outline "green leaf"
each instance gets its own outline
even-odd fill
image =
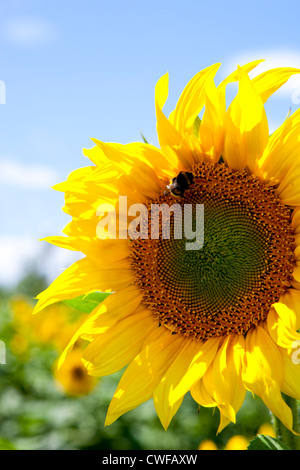
[[[290,450],[283,442],[278,439],[272,437],[267,435],[261,435],[259,434],[251,441],[247,449],[248,450]]]
[[[144,142],[144,143],[149,144],[149,143],[141,131],[140,132],[141,136]]]
[[[94,292],[89,294],[80,296],[72,299],[68,299],[63,301],[65,304],[73,308],[83,312],[88,313],[92,312],[110,293],[100,292]]]

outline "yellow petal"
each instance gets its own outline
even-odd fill
[[[241,375],[242,365],[242,361],[245,350],[245,344],[244,337],[240,335],[232,335],[227,337],[219,351],[213,363],[213,369],[212,369],[216,400],[220,404],[219,408],[221,413],[233,422],[235,422],[236,413],[238,412],[245,399],[246,390],[243,384]],[[217,432],[221,432],[222,428],[220,426]]]
[[[87,258],[84,258],[74,263],[59,276],[55,280],[49,287],[37,296],[39,300],[34,310],[34,314],[53,303],[68,299],[75,298],[75,297],[97,291],[107,291],[121,289],[127,287],[132,281],[132,273],[128,262],[124,263],[123,260],[105,268],[101,269]]]
[[[196,383],[191,387],[190,391],[193,398],[200,406],[207,407],[213,407],[217,406],[217,403],[207,391],[203,382],[203,378]],[[205,377],[208,372],[203,376]],[[211,366],[210,368],[207,370],[210,370]]]
[[[218,351],[214,360],[212,368],[213,378],[216,398],[219,403],[226,402],[232,402],[232,398],[235,393],[235,388],[239,394],[243,388],[241,380],[241,373],[242,359],[244,352],[244,340],[243,336],[237,335],[228,335],[225,339]]]
[[[219,91],[216,87],[212,79],[207,81],[205,92],[206,90],[205,105],[205,109],[199,130],[199,139],[203,153],[212,157],[212,162],[218,162],[223,152],[224,138],[224,123],[226,107],[225,102],[222,102]]]
[[[262,155],[268,140],[268,123],[262,100],[256,92],[249,78],[242,68],[239,68],[239,89],[237,95],[229,107],[226,114],[225,125],[225,140],[223,157],[232,169],[241,171],[246,167],[253,173],[258,160]]]
[[[221,420],[218,433],[227,425],[229,421],[235,422],[237,413],[244,401],[246,390],[242,382],[241,374],[242,360],[244,353],[244,340],[243,336],[235,335],[230,335],[225,338],[218,351],[213,362],[203,378],[203,382],[205,389],[214,400],[220,411],[221,415]]]
[[[273,305],[268,315],[267,322],[268,331],[271,337],[275,343],[279,346],[283,348],[291,348],[295,341],[300,341],[300,334],[296,332],[295,328],[291,328],[291,322],[294,322],[295,316],[293,311],[289,309],[286,305],[279,303]]]
[[[143,350],[139,353],[129,365],[125,371],[120,381],[109,407],[106,420],[106,425],[110,424],[116,420],[119,416],[143,403],[152,397],[155,388],[178,353],[186,340],[183,336],[173,335],[165,328],[161,326],[161,337],[146,345]]]
[[[279,349],[270,337],[268,333],[261,327],[257,326],[256,328],[248,332],[246,339],[246,353],[242,375],[244,384],[247,389],[260,397],[275,416],[277,416],[288,429],[292,431],[292,427],[293,421],[291,409],[286,404],[281,395],[280,390],[284,381],[284,371],[283,360]]]
[[[212,156],[212,162],[217,162],[223,153],[224,139],[224,126],[226,110],[226,97],[225,93],[227,84],[231,82],[238,81],[239,77],[238,70],[231,74],[216,87],[212,78],[208,76],[205,86],[205,108],[199,131],[199,137],[201,144],[201,149],[204,154]],[[249,72],[263,61],[259,60],[258,61],[254,61],[241,67],[247,74]]]
[[[100,259],[103,264],[116,262],[129,256],[130,252],[129,249],[128,240],[123,240],[119,239],[115,240],[102,240],[96,237],[92,238],[80,235],[82,236],[50,236],[43,239],[42,240],[62,248],[81,252],[96,262]]]
[[[96,139],[92,139],[101,150],[109,159],[113,161],[115,166],[122,172],[128,175],[134,187],[139,193],[144,194],[148,197],[153,197],[162,190],[162,184],[161,182],[146,156],[152,153],[155,162],[157,162],[157,153],[159,153],[161,157],[161,163],[163,166],[164,159],[164,155],[156,149],[156,152],[145,144],[140,143],[136,143],[125,145],[110,143],[105,143]]]
[[[277,189],[277,193],[278,193],[283,204],[296,207],[300,205],[300,165],[298,160],[296,160],[289,169],[286,174],[283,178]]]
[[[168,85],[169,79],[168,72],[158,80],[155,89],[155,104],[157,124],[157,132],[160,145],[163,147],[166,145],[174,146],[179,148],[182,142],[182,137],[178,131],[171,122],[164,114],[162,110],[168,96]]]
[[[295,235],[299,235],[300,233],[300,206],[293,211],[292,218],[292,227],[294,231]]]
[[[168,95],[168,74],[166,74],[160,78],[155,87],[155,104],[157,124],[157,134],[160,145],[164,153],[168,156],[166,152],[167,152],[168,147],[171,147],[173,154],[169,161],[173,163],[175,159],[174,151],[179,162],[180,170],[191,168],[193,164],[193,155],[191,150],[183,135],[179,132],[169,119],[165,116],[162,110]]]
[[[280,298],[280,302],[284,303],[289,309],[293,310],[295,316],[294,319],[295,323],[294,323],[293,327],[296,331],[300,329],[300,291],[292,288],[287,290],[285,294]]]
[[[130,286],[110,295],[97,307],[89,314],[87,318],[73,336],[61,355],[57,365],[59,369],[66,358],[66,357],[78,339],[83,336],[90,336],[102,334],[115,325],[117,322],[130,315],[138,308],[142,300],[142,296],[135,286]]]
[[[264,72],[252,79],[252,84],[264,103],[266,102],[271,95],[275,92],[284,84],[285,84],[292,75],[300,73],[300,70],[296,68],[282,67],[268,70]]]
[[[186,394],[195,383],[199,381],[206,371],[214,358],[219,344],[219,338],[208,339],[204,344],[196,341],[187,340],[184,347],[172,364],[166,374],[166,379],[163,385],[165,387],[169,402],[170,405],[173,405]]]
[[[155,389],[153,395],[153,399],[156,411],[161,422],[166,431],[173,417],[177,412],[183,400],[183,397],[177,401],[174,405],[170,405],[168,400],[168,396],[166,393],[166,389],[164,386],[165,377],[163,377],[158,385]]]
[[[284,325],[289,329],[293,331],[297,331],[297,316],[293,309],[289,308],[285,303],[279,302],[275,302],[272,306],[275,310],[277,314],[279,319],[282,323]]]
[[[194,385],[191,389],[192,395],[197,402],[203,406],[209,407],[214,406],[218,407],[220,414],[220,421],[217,433],[219,433],[231,422],[235,422],[236,418],[236,413],[230,403],[221,402],[219,398],[216,397],[215,382],[213,374],[214,362],[210,366],[202,378],[196,386],[198,386],[198,390]]]
[[[254,68],[264,61],[265,60],[256,60],[251,62],[250,62],[240,67],[236,70],[233,72],[220,83],[218,87],[220,89],[225,90],[226,85],[232,82],[238,81],[239,79],[239,71],[238,69],[241,68],[247,73],[251,72]]]
[[[179,130],[181,134],[185,133],[187,129],[191,129],[197,116],[203,107],[205,102],[205,88],[206,82],[209,78],[214,76],[219,68],[221,64],[215,64],[197,73],[188,83],[184,89],[178,101],[173,114],[173,122],[175,127]]]
[[[300,344],[298,341],[290,351],[286,350],[281,350],[283,361],[285,374],[284,375],[284,381],[282,385],[282,392],[289,396],[298,400],[300,399]]]
[[[269,141],[259,162],[259,166],[266,180],[269,180],[275,184],[283,180],[293,163],[299,161],[299,149],[300,135],[299,131],[300,127],[300,109],[299,109],[294,113],[270,136]]]
[[[221,103],[221,107],[223,111],[223,114],[225,114],[226,108],[226,86],[230,83],[235,82],[239,80],[239,70],[237,69],[226,78],[218,85],[217,89],[220,103]],[[248,73],[253,70],[256,66],[260,64],[264,60],[257,60],[246,64],[240,67],[244,70],[244,72]]]
[[[102,333],[94,337],[93,341],[87,347],[83,355],[83,362],[89,374],[98,377],[112,374],[125,366],[141,351],[144,340],[153,330],[158,328],[158,322],[154,320],[152,313],[147,309],[132,314],[122,319]]]
[[[218,434],[227,426],[232,422],[234,422],[234,420],[227,417],[228,413],[224,414],[226,413],[223,412],[222,405],[219,405],[220,417],[220,422],[217,430],[217,434]]]

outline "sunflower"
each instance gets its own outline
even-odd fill
[[[25,297],[13,297],[10,302],[13,315],[13,326],[16,332],[16,336],[13,339],[14,350],[20,354],[28,348],[24,347],[30,344],[50,344],[54,347],[61,353],[69,342],[70,337],[76,332],[83,321],[81,316],[78,319],[78,311],[62,303],[58,303],[50,305],[39,315],[32,316],[33,304]]]
[[[54,373],[54,378],[59,388],[63,390],[65,394],[71,397],[77,397],[86,395],[93,391],[96,385],[96,378],[88,374],[86,369],[81,360],[82,352],[81,347],[76,347],[71,351],[63,365],[58,370],[55,366]]]
[[[289,430],[293,430],[293,415],[282,394],[300,399],[300,367],[294,359],[300,337],[297,331],[300,326],[300,109],[295,112],[270,136],[264,104],[270,96],[292,76],[300,71],[294,68],[273,68],[250,80],[248,73],[262,61],[256,61],[240,67],[216,86],[214,79],[220,64],[208,67],[194,76],[184,89],[173,112],[167,117],[162,111],[168,95],[168,73],[161,77],[155,88],[155,105],[160,149],[147,143],[115,144],[92,139],[95,146],[83,152],[94,164],[75,171],[55,189],[65,192],[65,212],[72,217],[62,236],[47,237],[47,241],[61,247],[82,252],[84,257],[65,270],[38,298],[37,312],[52,303],[97,291],[112,293],[88,317],[72,339],[61,357],[62,364],[79,337],[90,342],[82,355],[89,374],[99,377],[112,374],[126,367],[108,409],[106,424],[111,424],[121,415],[151,398],[165,430],[188,392],[201,407],[218,407],[220,414],[219,432],[235,419],[248,391],[260,397],[272,412]],[[129,207],[177,204],[181,208],[204,205],[204,243],[201,249],[186,250],[187,237],[161,237],[161,225],[158,237],[147,237],[154,217],[150,215],[145,232],[129,210],[126,222],[120,196],[125,196]],[[114,210],[119,222],[109,227],[106,237],[97,236],[97,225],[105,214],[97,209],[106,205]],[[190,174],[193,180],[175,197],[169,189],[180,174]],[[238,82],[238,90],[230,105],[226,105],[226,86],[232,82]],[[132,222],[140,236],[128,238],[125,228]],[[191,217],[194,226],[197,221],[194,208]],[[174,213],[169,226],[175,226]]]

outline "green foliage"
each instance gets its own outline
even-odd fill
[[[257,435],[250,443],[248,447],[248,450],[290,450],[285,444],[278,439],[274,438],[270,436],[261,435]]]
[[[108,295],[111,295],[109,293],[99,292],[94,292],[89,294],[80,296],[72,299],[64,300],[64,303],[69,306],[82,312],[89,313],[93,311]]]

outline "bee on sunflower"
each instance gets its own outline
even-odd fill
[[[300,365],[293,358],[295,347],[300,342],[300,243],[300,109],[295,112],[270,136],[264,105],[271,95],[294,74],[300,73],[299,68],[273,68],[250,80],[248,73],[262,61],[256,61],[239,67],[217,86],[214,79],[220,64],[213,65],[196,74],[184,89],[173,112],[168,117],[162,112],[168,93],[168,74],[162,76],[155,88],[155,105],[160,149],[147,143],[115,144],[93,140],[96,145],[83,151],[93,164],[74,171],[65,182],[57,185],[55,189],[65,192],[65,210],[72,218],[61,236],[47,237],[49,242],[64,248],[82,252],[84,257],[65,270],[38,298],[37,312],[52,303],[97,291],[112,292],[89,316],[71,340],[60,360],[62,364],[79,337],[89,340],[89,344],[83,354],[83,361],[89,373],[98,377],[112,374],[126,366],[107,413],[106,424],[111,424],[121,415],[152,398],[161,423],[166,430],[188,391],[200,406],[218,407],[220,414],[219,432],[228,424],[234,421],[248,391],[259,396],[275,416],[293,433],[297,427],[292,411],[281,394],[300,399]],[[99,216],[96,211],[100,204],[110,204],[120,215],[119,198],[125,194],[129,204],[159,205],[177,202],[180,206],[204,204],[204,246],[198,250],[186,250],[184,238],[128,238],[120,221],[117,238],[99,239],[96,230]],[[227,108],[225,97],[227,84],[238,81],[238,92]],[[188,175],[178,188],[178,175]],[[201,122],[198,116],[204,110]]]

